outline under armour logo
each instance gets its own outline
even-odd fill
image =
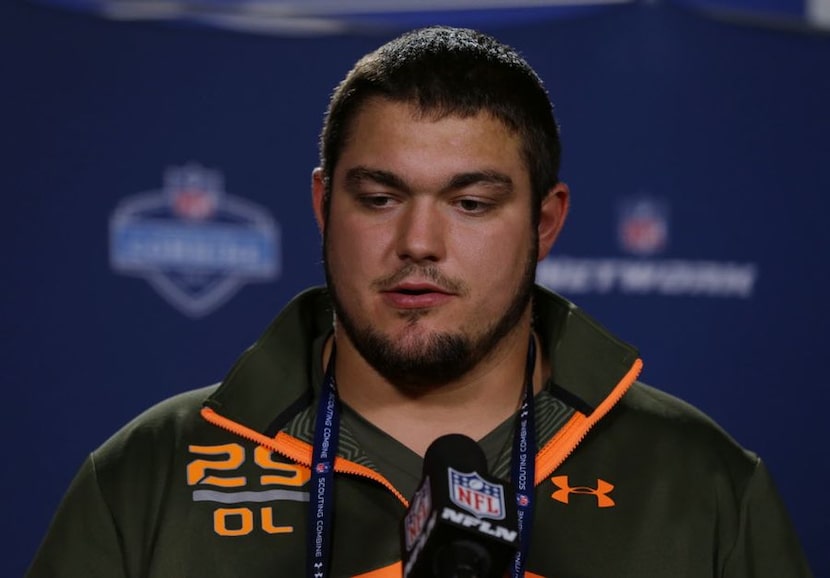
[[[614,485],[601,479],[597,479],[597,487],[577,486],[572,487],[569,485],[568,476],[555,476],[550,479],[558,489],[550,496],[561,503],[568,504],[569,500],[571,494],[586,494],[595,496],[597,500],[597,505],[599,508],[614,507],[615,501],[607,495],[614,489]]]

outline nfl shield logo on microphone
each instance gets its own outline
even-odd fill
[[[500,520],[505,517],[505,502],[503,486],[488,482],[475,472],[469,473],[461,473],[449,467],[450,477],[450,499],[457,506],[471,513],[479,518],[485,518]]]

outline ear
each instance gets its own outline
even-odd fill
[[[544,259],[549,253],[563,226],[569,207],[569,188],[565,183],[561,182],[552,187],[542,202],[538,230],[538,261]]]
[[[322,168],[318,167],[312,171],[312,202],[314,214],[321,234],[325,227],[325,220],[324,201],[326,188]]]

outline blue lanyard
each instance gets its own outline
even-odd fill
[[[533,377],[536,356],[534,340],[531,336],[528,354],[525,379],[525,393],[519,412],[514,439],[511,469],[511,478],[516,488],[516,494],[520,543],[520,547],[516,554],[511,572],[513,578],[523,578],[529,548],[533,517],[535,477],[536,436],[534,406]]]
[[[340,404],[334,377],[335,347],[331,354],[318,404],[312,453],[308,526],[307,531],[307,578],[326,578],[330,576],[334,491],[334,462],[337,451],[340,425]],[[534,419],[533,370],[535,366],[535,343],[531,337],[526,368],[524,398],[520,408],[514,438],[511,473],[516,491],[520,538],[520,547],[515,557],[511,574],[513,578],[519,578],[523,575],[530,538],[533,511],[536,443]]]
[[[326,578],[330,575],[331,541],[334,494],[334,462],[337,451],[340,426],[340,404],[333,372],[334,364],[332,360],[328,365],[317,409],[311,469],[309,511],[307,534],[307,569],[306,576],[310,578]],[[331,361],[336,353],[332,347]]]

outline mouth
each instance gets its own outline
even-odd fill
[[[436,307],[445,303],[454,297],[454,294],[439,286],[427,283],[402,283],[381,292],[384,298],[393,308],[402,309],[422,309]]]

